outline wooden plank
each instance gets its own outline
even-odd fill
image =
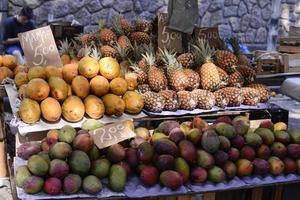
[[[216,198],[216,193],[212,192],[208,193],[203,194],[203,196],[202,200],[215,200]]]
[[[192,196],[188,195],[184,195],[183,196],[179,196],[178,195],[177,200],[191,200]]]
[[[279,52],[288,53],[300,53],[300,47],[294,46],[279,46],[278,52],[279,50]]]
[[[280,185],[276,186],[275,197],[274,195],[274,200],[281,200],[282,199],[283,185]]]
[[[251,200],[262,200],[263,198],[263,188],[261,187],[257,187],[259,188],[254,188],[252,191]]]

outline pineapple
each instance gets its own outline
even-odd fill
[[[217,66],[217,70],[220,78],[220,88],[222,88],[228,85],[229,83],[229,76],[222,68],[218,67]]]
[[[250,84],[254,82],[256,78],[256,71],[250,67],[244,65],[240,65],[238,66],[237,66],[236,70],[241,73],[244,78],[245,82],[246,85]]]
[[[164,110],[171,111],[176,111],[179,107],[177,95],[175,91],[171,90],[163,90],[159,92],[164,98],[165,101]]]
[[[188,85],[186,89],[190,91],[195,90],[193,89],[198,89],[200,85],[200,78],[199,74],[195,71],[191,69],[187,68],[184,68],[183,71],[185,74],[188,80]]]
[[[233,37],[229,39],[229,41],[232,47],[233,47],[234,53],[236,55],[238,62],[238,64],[243,65],[250,67],[251,65],[248,59],[245,55],[241,53],[240,49],[239,42],[238,38],[234,37]]]
[[[116,15],[115,17],[114,15],[112,22],[112,26],[115,31],[118,35],[131,35],[129,34],[133,32],[133,29],[131,25],[124,17],[120,15]]]
[[[235,71],[234,70],[232,67],[236,65],[238,62],[237,58],[234,54],[227,50],[218,50],[216,53],[215,58],[216,56],[216,62],[217,66],[221,67],[223,69],[229,74]]]
[[[230,75],[229,76],[229,86],[234,87],[236,87],[241,88],[244,84],[244,78],[240,72],[237,71],[235,72]]]
[[[228,106],[232,107],[239,106],[243,103],[244,98],[243,97],[242,92],[240,88],[232,87],[226,87],[221,89],[217,91],[223,93],[221,94],[226,98],[228,98]]]
[[[136,31],[148,33],[150,33],[152,29],[152,25],[149,21],[142,19],[137,19],[135,22],[135,27]]]
[[[106,27],[105,26],[105,20],[100,20],[98,24],[99,24],[99,30],[100,28],[99,36],[101,43],[103,43],[105,45],[112,45],[116,42],[117,38],[116,34],[110,29]]]
[[[197,99],[193,96],[191,92],[187,91],[181,91],[177,92],[177,94],[179,106],[180,109],[189,110],[194,110],[197,106],[198,102],[197,104]]]
[[[108,57],[117,58],[118,56],[118,51],[114,48],[108,45],[104,45],[100,47],[100,51],[103,57]]]
[[[139,84],[144,84],[148,82],[148,75],[146,69],[144,70],[140,68],[135,64],[131,64],[130,68],[134,71],[133,72],[137,74],[137,80]]]
[[[218,90],[214,92],[215,101],[215,105],[219,107],[224,108],[228,105],[229,101],[229,98],[224,95],[223,96],[223,92],[222,90]]]
[[[71,62],[71,58],[72,60],[70,53],[72,50],[71,43],[69,43],[67,39],[63,41],[60,41],[60,43],[59,52],[61,56],[61,60],[63,65],[68,64],[72,63]]]
[[[194,57],[192,53],[190,52],[186,52],[188,53],[184,53],[180,55],[177,57],[177,61],[185,68],[189,68],[193,67],[194,61]]]
[[[154,112],[162,112],[165,104],[163,96],[161,94],[149,91],[143,94],[142,95],[144,102],[144,107],[147,111]]]
[[[149,44],[151,40],[149,35],[147,33],[143,32],[135,32],[131,33],[130,37],[132,42],[134,43],[135,42],[138,44]]]
[[[151,89],[152,90],[156,92],[158,92],[161,90],[162,90],[166,89],[167,85],[167,79],[163,71],[159,68],[155,66],[155,56],[150,52],[151,53],[146,52],[148,53],[143,54],[143,56],[146,60],[147,64],[147,70],[148,82]]]
[[[214,91],[218,89],[220,85],[220,77],[216,66],[212,61],[212,57],[215,53],[214,49],[209,46],[208,42],[204,40],[199,38],[196,45],[192,45],[195,49],[196,55],[198,60],[202,63],[203,63],[197,70],[200,75],[201,83],[201,87],[205,90]]]
[[[138,92],[142,94],[145,93],[149,91],[151,91],[151,89],[149,85],[147,84],[142,84],[138,85]]]
[[[213,93],[209,91],[200,89],[196,89],[191,92],[193,96],[197,99],[197,108],[209,110],[210,109],[215,105],[215,98]]]
[[[128,56],[128,52],[118,44],[117,44],[114,46],[118,53],[119,62],[121,70],[121,74],[125,75],[128,71],[130,64],[131,64],[128,59],[129,58]]]
[[[80,34],[76,37],[74,38],[78,41],[83,45],[85,46],[86,45],[91,45],[92,43],[97,44],[98,40],[98,38],[96,34],[92,32],[90,33],[84,33]]]
[[[180,91],[185,90],[186,87],[187,89],[188,83],[188,79],[183,70],[181,65],[180,65],[176,59],[175,54],[177,53],[172,53],[167,50],[168,49],[161,50],[163,49],[158,49],[160,50],[161,58],[165,64],[167,69],[167,73],[168,81],[170,88],[176,91]]]
[[[243,104],[248,105],[254,106],[258,104],[260,101],[260,95],[258,90],[254,88],[246,87],[242,87],[244,88],[241,88],[243,95],[244,99]]]
[[[132,52],[133,51],[133,47],[128,37],[124,35],[120,35],[122,36],[118,37],[117,44],[119,44],[121,47],[122,48],[127,52],[125,53],[129,53],[128,54]]]
[[[254,88],[258,90],[261,98],[260,101],[260,102],[264,103],[262,102],[267,102],[270,98],[270,92],[266,85],[260,84],[251,84],[246,87]]]

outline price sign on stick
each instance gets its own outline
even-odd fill
[[[208,40],[209,44],[213,47],[218,47],[219,43],[220,36],[219,35],[218,29],[217,27],[213,27],[203,28],[196,27],[194,30],[194,34],[196,38],[202,38]]]
[[[165,48],[166,48],[170,50],[174,50],[180,53],[181,51],[182,53],[182,35],[180,32],[173,30],[169,29],[167,26],[168,15],[165,13],[160,13],[158,16],[158,47],[162,49]]]
[[[18,34],[18,36],[26,58],[26,60],[29,66],[42,66],[53,65],[58,67],[62,66],[61,60],[59,54],[50,26],[46,26],[46,27],[39,28],[34,30]]]
[[[99,149],[102,149],[112,145],[136,136],[136,134],[122,122],[118,122],[113,124],[112,124],[104,126],[104,127],[91,131],[90,130],[90,134],[93,138],[95,143]]]

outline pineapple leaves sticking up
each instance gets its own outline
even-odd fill
[[[60,41],[59,52],[62,56],[62,54],[69,54],[69,52],[71,48],[71,43],[67,40],[69,39],[66,39],[62,41],[60,39],[59,43]]]
[[[241,54],[239,43],[240,43],[239,39],[236,37],[232,37],[226,40],[232,45],[235,55],[237,55]]]
[[[115,31],[118,36],[123,35],[125,35],[125,33],[121,26],[121,22],[122,16],[120,15],[115,15],[112,20],[112,27],[114,31]]]
[[[106,24],[106,20],[104,19],[100,19],[98,22],[99,31],[100,30],[102,29],[105,28]]]
[[[198,38],[194,44],[191,46],[195,49],[194,50],[196,57],[200,64],[208,63],[212,63],[213,61],[213,59],[212,59],[216,52],[214,48],[209,46],[209,44],[206,40],[199,38]]]
[[[101,58],[101,53],[98,51],[96,46],[94,45],[93,45],[90,51],[90,52],[89,56],[97,60],[98,62]]]

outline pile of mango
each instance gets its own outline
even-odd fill
[[[300,130],[289,128],[282,122],[274,124],[270,121],[263,121],[258,128],[250,128],[250,120],[244,116],[239,116],[232,118],[225,116],[217,119],[213,124],[209,124],[197,116],[191,120],[180,123],[172,120],[164,121],[152,132],[146,128],[140,127],[134,128],[132,121],[124,124],[136,133],[136,137],[111,146],[104,149],[98,149],[88,131],[102,126],[102,124],[92,124],[92,128],[86,126],[77,131],[72,127],[67,125],[58,130],[51,130],[47,133],[47,137],[40,143],[32,142],[26,143],[18,148],[18,157],[28,160],[27,164],[18,168],[15,176],[17,186],[22,188],[27,193],[34,194],[43,191],[49,195],[72,194],[82,191],[91,194],[100,193],[103,187],[104,179],[108,179],[108,186],[112,191],[119,192],[124,191],[129,176],[138,176],[140,181],[144,186],[149,187],[160,184],[173,190],[177,189],[188,182],[194,184],[210,182],[217,183],[232,179],[236,176],[241,177],[255,175],[265,176],[270,174],[275,176],[286,173],[300,173]]]

